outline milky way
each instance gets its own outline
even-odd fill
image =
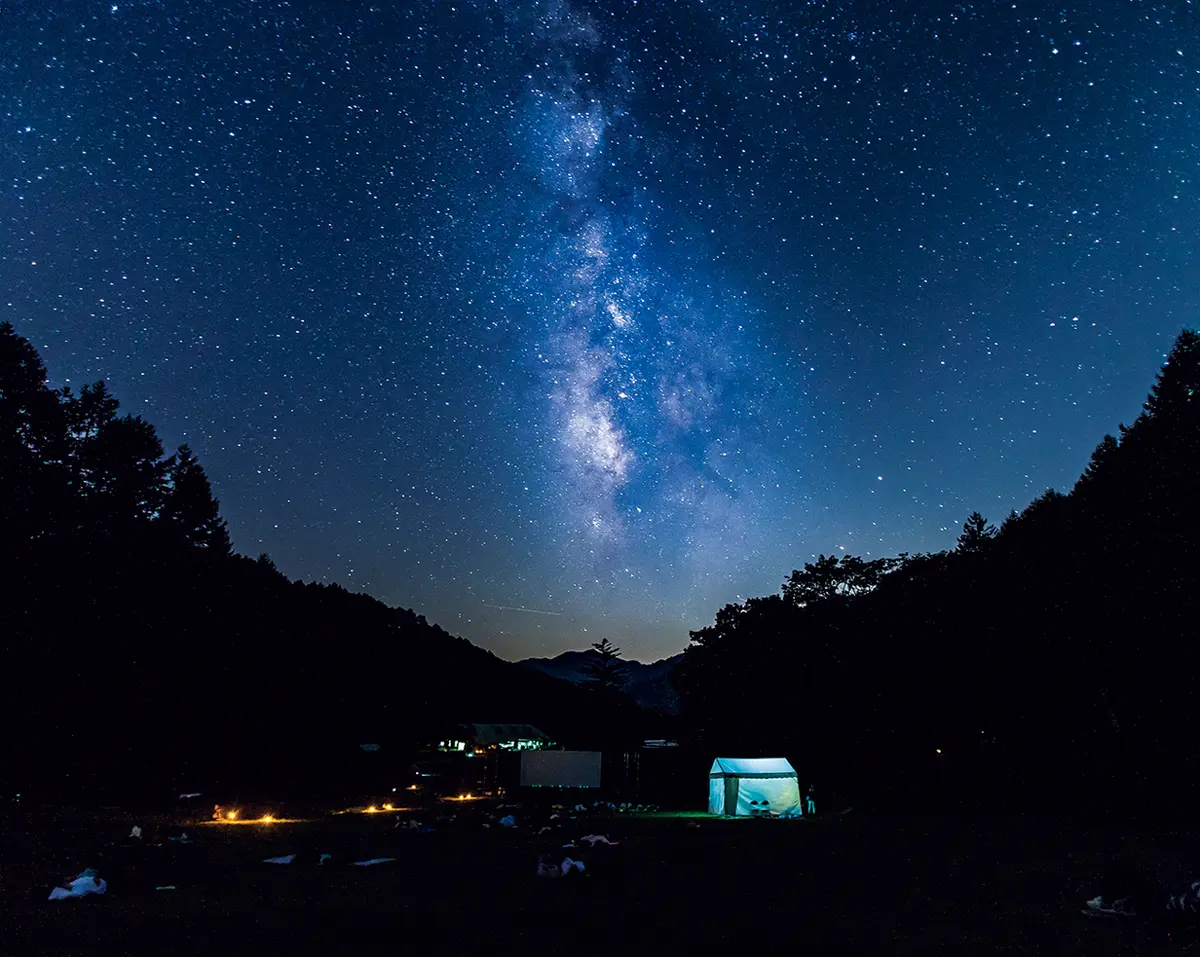
[[[656,546],[677,575],[687,575],[712,552],[711,533],[745,542],[748,527],[770,521],[770,514],[745,515],[754,497],[746,491],[743,471],[757,441],[739,428],[749,403],[735,392],[744,380],[754,393],[770,361],[749,345],[744,329],[730,323],[746,313],[727,293],[724,304],[705,300],[658,250],[653,189],[626,190],[644,156],[632,101],[638,86],[621,44],[610,39],[585,10],[565,4],[551,4],[528,34],[540,41],[532,48],[538,71],[530,75],[515,129],[523,166],[541,187],[532,247],[524,251],[536,268],[524,284],[540,322],[527,332],[531,352],[544,363],[551,431],[565,472],[563,495],[568,520],[600,567],[647,553],[668,521],[676,539]]]
[[[1068,488],[1103,434],[1132,419],[1173,336],[1200,316],[1200,58],[1195,4],[772,2],[317,2],[313,0],[32,0],[0,6],[0,312],[41,350],[56,385],[105,377],[127,408],[155,422],[168,446],[188,441],[208,469],[241,552],[267,551],[289,576],[340,583],[410,608],[506,656],[554,652],[607,636],[640,658],[673,653],[728,600],[775,591],[792,568],[830,550],[872,556],[947,547],[972,509],[997,521],[1050,487]]]

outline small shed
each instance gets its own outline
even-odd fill
[[[716,758],[713,763],[710,773],[708,810],[710,814],[729,816],[749,816],[757,810],[766,810],[773,814],[801,811],[801,804],[796,771],[785,758]]]
[[[471,754],[487,750],[516,751],[534,750],[553,746],[551,739],[537,728],[528,724],[476,724],[459,726],[453,735],[438,742],[437,750],[442,752]]]

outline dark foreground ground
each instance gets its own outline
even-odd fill
[[[187,827],[191,844],[125,841],[131,824],[142,823],[150,839],[154,821],[120,813],[22,813],[0,818],[0,953],[5,955],[372,954],[623,954],[728,953],[730,947],[776,952],[895,954],[1137,954],[1200,953],[1200,938],[1188,928],[1083,917],[1079,909],[1115,863],[1169,876],[1200,873],[1200,838],[1168,830],[1084,827],[1064,818],[844,816],[799,821],[731,821],[671,816],[566,821],[564,831],[538,836],[519,810],[517,830],[483,827],[482,807],[473,821],[444,822],[430,834],[394,830],[395,815],[339,815],[296,824]],[[537,855],[573,838],[598,831],[621,845],[583,854],[588,876],[546,881],[535,877]],[[47,902],[50,886],[90,865],[111,883],[105,897]],[[262,858],[296,851],[335,854],[332,864],[268,865]],[[393,855],[397,862],[370,867],[349,866],[350,860]],[[157,834],[180,833],[161,818]]]

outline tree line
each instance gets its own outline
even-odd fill
[[[119,404],[102,381],[86,385],[75,395],[68,386],[56,391],[46,385],[46,371],[34,347],[7,323],[0,327],[0,366],[5,372],[0,388],[0,499],[6,505],[0,515],[0,533],[20,554],[85,542],[130,546],[147,537],[159,538],[166,547],[196,548],[217,555],[230,554],[230,539],[205,471],[186,444],[167,458],[155,428],[139,416],[118,415]]]
[[[719,752],[754,743],[823,764],[952,761],[1062,779],[1084,765],[1143,769],[1154,764],[1182,774],[1196,758],[1194,697],[1200,657],[1196,644],[1200,515],[1200,336],[1187,329],[1178,336],[1135,422],[1102,439],[1072,490],[1049,490],[995,527],[977,511],[968,518],[955,548],[942,552],[871,560],[823,555],[790,574],[778,593],[723,607],[712,624],[692,633],[678,680],[685,717],[694,736]]]
[[[50,388],[38,351],[9,324],[0,325],[0,551],[8,560],[0,580],[0,782],[18,791],[87,795],[103,787],[145,796],[214,787],[270,788],[272,792],[354,791],[365,743],[382,744],[380,763],[400,771],[406,756],[461,722],[525,721],[544,726],[562,740],[609,745],[635,709],[506,662],[426,621],[424,617],[334,585],[290,581],[265,554],[254,560],[236,553],[203,467],[186,445],[167,455],[153,425],[122,410],[102,381],[78,390]]]
[[[167,456],[152,424],[122,411],[103,383],[55,391],[33,346],[8,324],[0,325],[0,550],[9,560],[0,578],[0,727],[5,749],[0,779],[71,789],[102,781],[189,789],[196,779],[335,787],[361,742],[409,751],[454,723],[526,720],[582,747],[624,748],[637,736],[661,736],[624,698],[619,649],[599,647],[586,692],[502,661],[406,611],[332,585],[290,581],[265,557],[237,555],[202,465],[185,445]],[[824,555],[792,572],[777,593],[722,607],[712,624],[693,633],[676,682],[690,740],[705,753],[782,752],[814,765],[955,761],[1009,778],[1059,783],[1082,768],[1165,769],[1174,783],[1193,768],[1192,720],[1197,672],[1197,543],[1200,530],[1200,336],[1184,330],[1169,354],[1136,421],[1101,440],[1072,490],[1048,491],[995,526],[975,512],[952,551],[871,560]]]

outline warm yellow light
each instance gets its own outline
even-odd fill
[[[411,784],[407,789],[411,791],[415,791],[418,790],[418,785],[416,784]]]
[[[938,748],[936,749],[935,749],[937,754],[941,754],[942,753],[942,749]]]
[[[272,814],[265,814],[258,817],[250,816],[242,816],[241,811],[229,812],[222,810],[221,817],[202,823],[217,826],[230,826],[234,827],[260,825],[279,825],[301,823],[302,820],[283,817],[277,817]]]
[[[386,811],[390,811],[394,810],[393,804],[389,803],[385,803],[382,808]]]
[[[377,813],[378,809],[376,806],[372,805],[367,808],[366,811],[368,813]]]

